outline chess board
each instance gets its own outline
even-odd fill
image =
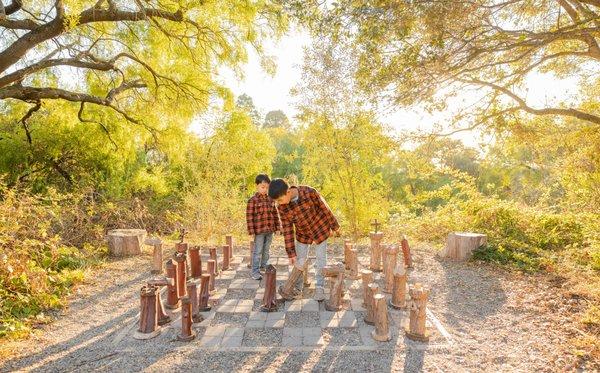
[[[343,309],[338,312],[325,311],[324,302],[312,300],[314,292],[314,257],[309,264],[309,287],[305,287],[299,299],[284,302],[280,298],[278,310],[273,312],[261,312],[260,307],[264,293],[264,280],[258,281],[250,278],[249,257],[234,256],[231,261],[231,269],[218,273],[215,282],[216,291],[210,297],[211,310],[200,313],[204,320],[192,325],[197,338],[190,342],[177,342],[176,337],[181,327],[180,309],[167,311],[173,321],[162,326],[160,334],[151,340],[137,341],[141,343],[187,343],[199,348],[249,351],[269,349],[311,350],[316,348],[362,350],[401,349],[408,347],[425,349],[448,348],[453,344],[452,338],[430,309],[427,313],[430,341],[426,343],[415,342],[405,337],[404,326],[408,318],[408,310],[398,310],[388,307],[392,339],[387,342],[374,341],[371,334],[375,327],[364,323],[363,319],[366,311],[362,305],[363,289],[361,280],[345,279]],[[286,257],[271,257],[270,262],[277,270],[277,288],[286,281],[291,271]],[[383,287],[383,273],[374,273],[375,281]],[[367,268],[368,258],[360,257],[361,268]],[[329,296],[329,278],[325,278],[325,294]],[[335,263],[342,258],[329,258],[328,262]],[[137,328],[136,324],[129,330],[132,335]],[[203,265],[208,258],[202,257]],[[388,300],[392,294],[385,294]]]

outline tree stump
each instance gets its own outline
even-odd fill
[[[175,254],[174,259],[177,264],[177,278],[178,294],[180,298],[187,295],[186,290],[186,282],[187,278],[186,273],[186,254],[179,252]]]
[[[389,325],[387,303],[386,305],[385,295],[381,294],[376,294],[373,301],[374,307],[375,329],[371,334],[373,338],[378,341],[389,341],[391,338],[391,334],[389,330]]]
[[[376,283],[370,283],[368,286],[367,307],[367,311],[364,318],[365,323],[370,325],[374,325],[374,314],[375,310],[374,306],[374,296],[379,293],[379,285]]]
[[[362,270],[361,271],[362,282],[363,288],[363,307],[367,308],[367,301],[369,298],[368,292],[369,290],[368,285],[374,281],[373,274],[372,270],[364,269]]]
[[[410,287],[409,292],[411,298],[410,307],[409,306],[410,311],[408,323],[405,327],[405,332],[408,338],[426,343],[429,339],[429,333],[426,329],[426,307],[429,290],[423,288],[422,284],[416,283],[415,285]]]
[[[383,236],[383,232],[372,232],[369,234],[370,238],[371,248],[370,269],[375,272],[382,272],[382,254],[381,243]]]
[[[192,306],[191,301],[189,297],[186,296],[181,299],[182,308],[181,317],[182,322],[181,333],[177,336],[177,340],[182,341],[190,341],[194,339],[196,335],[192,328]]]
[[[276,311],[278,307],[276,299],[276,268],[272,265],[268,265],[265,270],[265,290],[262,303],[260,309],[264,312],[271,312]]]
[[[228,245],[223,245],[222,247],[222,251],[223,257],[221,270],[222,269],[223,271],[231,269],[230,268],[230,246]]]
[[[396,309],[402,309],[406,308],[406,291],[407,275],[402,262],[396,268],[394,273],[392,298],[390,300],[390,306]]]
[[[139,339],[149,339],[157,336],[160,332],[158,325],[158,315],[156,307],[157,301],[157,287],[151,285],[146,287],[146,285],[141,288],[140,295],[140,322],[138,331],[134,334],[134,338]]]
[[[201,277],[202,273],[202,263],[200,253],[200,247],[194,246],[189,249],[190,274],[191,278],[197,279]]]
[[[215,274],[216,276],[219,272],[218,265],[217,248],[213,247],[212,246],[209,250],[209,255],[211,260],[214,260],[215,264]]]
[[[207,271],[210,276],[209,279],[209,292],[212,293],[215,291],[215,284],[216,268],[216,264],[215,260],[211,259],[210,258],[207,262]]]
[[[394,277],[393,273],[397,263],[397,259],[398,247],[394,245],[389,245],[383,250],[384,254],[384,285],[383,292],[388,293],[393,293],[393,285]]]
[[[342,263],[337,263],[339,264],[326,266],[322,268],[322,273],[324,277],[328,277],[332,278],[330,289],[330,298],[325,303],[325,310],[330,311],[336,312],[342,310],[342,301],[343,297],[342,293],[343,289],[345,268]]]
[[[144,244],[153,246],[153,258],[151,274],[161,274],[162,272],[163,259],[162,252],[162,241],[157,237],[150,237],[145,239]]]
[[[175,309],[179,308],[180,304],[179,298],[180,298],[178,290],[177,279],[177,263],[170,259],[166,263],[165,267],[166,269],[166,276],[170,282],[167,286],[167,300],[166,307],[170,309]]]
[[[447,242],[445,248],[440,252],[439,257],[444,258],[462,261],[470,258],[473,251],[479,248],[487,243],[487,236],[483,234],[463,232],[457,232],[453,233],[450,233],[447,238]]]
[[[350,248],[348,252],[349,254],[348,258],[350,270],[350,272],[348,276],[349,278],[355,280],[359,278],[358,265],[358,254],[356,249]]]
[[[209,304],[209,299],[210,295],[209,286],[211,274],[205,273],[201,275],[200,291],[199,300],[199,311],[208,311],[212,308]],[[208,272],[208,268],[207,271]]]
[[[348,265],[349,255],[349,251],[352,247],[352,245],[351,240],[347,239],[345,239],[344,242],[344,259],[343,263],[345,264],[345,270],[350,270],[349,263]]]
[[[407,239],[404,235],[401,241],[401,246],[403,255],[404,265],[408,268],[413,268],[412,255],[411,253],[409,244]]]
[[[165,277],[156,277],[149,280],[148,283],[149,286],[156,286],[158,289],[156,293],[157,303],[156,307],[158,316],[158,325],[162,325],[166,324],[172,320],[165,311],[163,305],[161,297],[161,293],[160,288],[166,286],[173,285],[173,279]]]
[[[147,234],[145,230],[141,229],[114,229],[108,231],[106,237],[108,244],[110,256],[120,257],[132,256],[141,254],[141,248]]]

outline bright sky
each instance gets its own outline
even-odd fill
[[[267,54],[274,56],[277,66],[277,73],[272,77],[261,68],[259,57],[251,50],[248,63],[242,68],[244,72],[244,80],[239,80],[231,71],[222,71],[221,75],[223,80],[232,90],[236,97],[244,93],[252,97],[255,105],[261,111],[263,115],[272,110],[283,110],[292,121],[297,112],[295,105],[295,100],[289,92],[300,81],[304,47],[310,44],[311,40],[307,33],[295,30],[277,42],[270,42],[266,43]],[[550,75],[532,75],[527,83],[528,89],[524,94],[529,105],[536,107],[556,103],[558,98],[564,98],[570,95],[575,95],[577,83],[576,79],[559,80]],[[430,130],[435,122],[443,124],[448,121],[448,113],[436,113],[432,115],[418,109],[399,109],[381,115],[380,120],[395,130],[400,131],[408,130],[413,131],[417,129]],[[461,132],[453,137],[461,139],[468,145],[475,146],[482,140],[477,134],[470,132]],[[473,96],[456,97],[456,106],[463,100],[468,102]],[[192,130],[198,130],[198,123],[193,123]]]

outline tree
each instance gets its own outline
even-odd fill
[[[472,128],[482,123],[493,124],[496,117],[522,112],[531,114],[575,118],[600,125],[600,111],[594,103],[594,95],[583,95],[584,99],[570,102],[566,96],[558,106],[534,107],[527,102],[524,92],[527,77],[535,73],[551,72],[559,76],[576,76],[591,86],[598,85],[596,73],[600,56],[600,2],[596,0],[542,0],[476,1],[428,0],[415,2],[342,0],[329,5],[320,5],[322,13],[315,22],[314,12],[308,18],[309,23],[316,24],[316,32],[325,34],[337,41],[351,45],[346,51],[347,58],[355,60],[358,65],[355,75],[360,87],[371,95],[388,100],[392,105],[409,105],[417,103],[429,103],[431,109],[444,109],[448,99],[467,89],[476,89],[482,100],[457,115],[457,120],[468,120]]]
[[[285,113],[281,110],[274,110],[270,111],[266,114],[263,126],[265,128],[275,128],[280,127],[285,128],[289,128],[290,125],[289,120]]]
[[[141,125],[152,131],[157,129],[143,117],[148,107],[153,107],[157,98],[172,104],[178,102],[178,110],[196,110],[205,106],[212,95],[227,96],[226,90],[215,81],[216,64],[234,67],[246,59],[246,45],[251,44],[261,53],[260,38],[266,30],[277,35],[286,27],[281,6],[270,2],[251,3],[234,1],[214,2],[179,0],[166,1],[72,0],[39,1],[26,4],[19,0],[7,4],[2,0],[0,6],[0,100],[20,100],[31,105],[21,118],[23,124],[48,100],[64,100],[79,104],[78,117],[81,122],[96,123],[107,132],[106,123],[101,120],[104,107],[117,113],[128,122]],[[14,101],[0,102],[5,107]]]
[[[236,104],[239,108],[245,110],[248,114],[255,125],[258,126],[260,125],[262,120],[261,118],[261,114],[254,104],[252,97],[244,93],[237,98]]]

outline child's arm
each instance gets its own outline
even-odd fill
[[[330,229],[333,231],[339,231],[339,224],[336,219],[327,203],[319,193],[315,190],[314,192],[310,194],[315,206],[323,211],[329,224]]]
[[[255,212],[254,199],[252,198],[248,200],[246,211],[246,217],[248,234],[251,235],[255,235],[256,233],[256,228],[254,222],[254,214]]]

